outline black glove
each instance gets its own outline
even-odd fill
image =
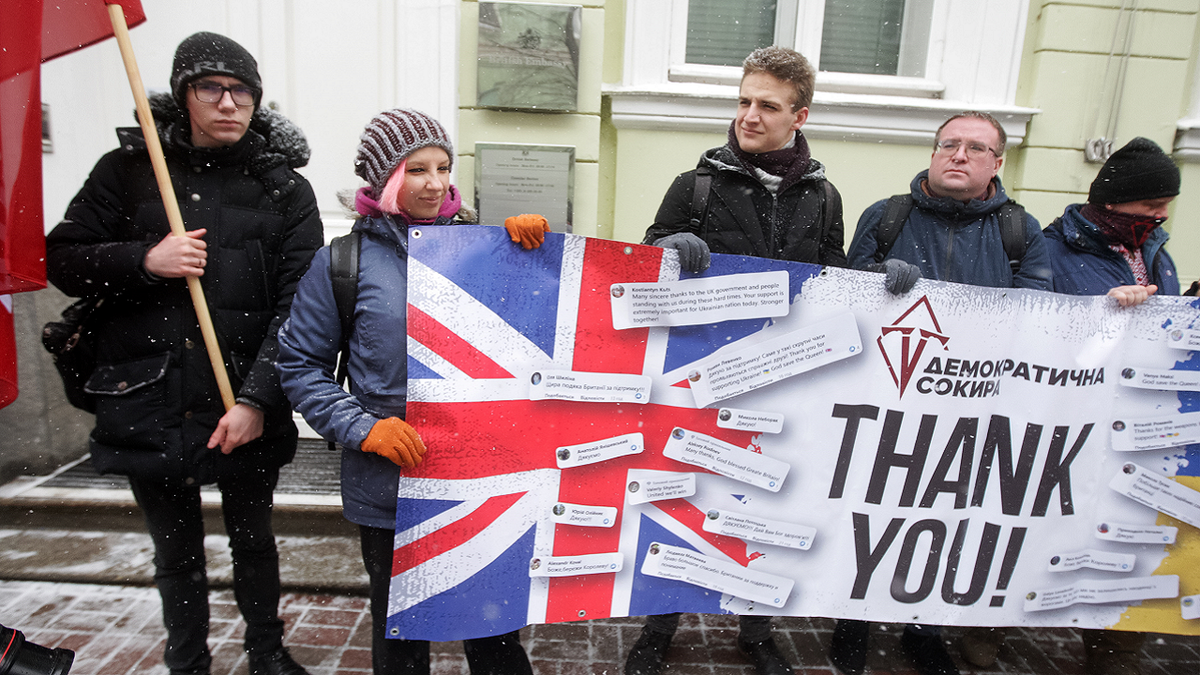
[[[682,268],[687,272],[696,273],[706,270],[710,264],[710,251],[707,243],[695,235],[687,232],[680,232],[656,240],[653,245],[667,249],[674,249],[678,251]]]
[[[866,267],[866,271],[881,273],[885,274],[884,286],[892,295],[901,295],[910,291],[918,280],[922,278],[921,270],[916,266],[901,260],[893,258],[880,263],[870,265]]]
[[[1191,284],[1190,288],[1183,292],[1183,296],[1190,296],[1195,297],[1200,295],[1200,281],[1196,281]]]

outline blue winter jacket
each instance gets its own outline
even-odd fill
[[[1110,249],[1095,225],[1083,217],[1080,210],[1084,204],[1074,204],[1067,207],[1064,213],[1044,230],[1053,267],[1055,292],[1075,295],[1104,295],[1113,287],[1137,284],[1132,271],[1122,255]],[[1180,286],[1173,261],[1163,247],[1168,238],[1167,232],[1160,227],[1152,232],[1142,247],[1142,254],[1151,282],[1159,287],[1158,294],[1180,295]]]
[[[361,232],[358,286],[348,368],[351,392],[344,391],[335,381],[335,365],[343,335],[329,276],[330,255],[328,246],[319,250],[298,287],[289,319],[279,331],[280,350],[277,365],[282,385],[290,402],[312,428],[325,439],[342,445],[341,491],[345,518],[356,524],[385,529],[394,529],[399,466],[378,455],[361,451],[359,447],[377,421],[389,417],[404,418],[407,395],[406,306],[408,250],[406,226],[386,217],[364,217],[356,221],[352,229]],[[441,218],[433,225],[448,225],[452,221]]]
[[[931,197],[920,187],[928,174],[927,169],[916,176],[909,187],[915,204],[886,259],[896,258],[918,266],[924,278],[991,287],[1013,287],[1052,291],[1051,268],[1045,241],[1037,221],[1027,213],[1025,227],[1027,248],[1018,271],[1013,274],[1002,242],[998,211],[1009,200],[999,178],[993,178],[995,194],[987,200],[973,199],[965,204],[957,199]],[[875,262],[876,234],[887,203],[887,199],[874,203],[860,217],[848,255],[850,267],[863,270]]]

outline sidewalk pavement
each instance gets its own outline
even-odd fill
[[[167,675],[161,659],[164,638],[160,600],[151,582],[153,549],[125,481],[95,475],[86,463],[77,463],[50,476],[25,478],[0,487],[0,624],[22,631],[32,643],[76,651],[72,675]],[[312,675],[358,675],[370,673],[370,633],[363,572],[355,529],[341,518],[336,479],[336,455],[312,443],[302,448],[276,493],[275,526],[285,589],[280,609],[287,626],[286,645]],[[530,626],[520,631],[537,675],[622,675],[624,657],[643,625],[639,617]],[[206,536],[211,613],[210,647],[214,653],[213,675],[247,675],[247,664],[241,646],[243,626],[229,587],[231,568],[214,492],[202,491],[210,535]],[[753,670],[736,648],[737,618],[732,616],[685,614],[668,656],[665,675],[753,675]],[[995,666],[986,670],[963,668],[964,675],[1083,675],[1083,649],[1077,630],[1012,629]],[[825,656],[834,622],[830,619],[775,618],[775,639],[799,675],[839,675]],[[1143,675],[1191,675],[1200,673],[1200,638],[1151,634],[1144,650]],[[874,624],[867,672],[876,675],[913,675],[899,648],[900,625]],[[432,644],[434,675],[468,673],[460,642]],[[944,631],[951,655],[958,659],[957,639],[965,629],[950,627]]]
[[[61,647],[77,651],[71,675],[167,675],[161,659],[164,635],[157,592],[147,587],[0,580],[0,623],[23,632],[28,640],[46,647]],[[287,624],[286,642],[295,658],[314,675],[356,675],[370,672],[369,621],[365,598],[346,595],[284,593],[280,611]],[[537,675],[621,675],[624,655],[639,633],[641,621],[635,617],[527,627],[520,632]],[[668,657],[667,675],[753,675],[753,670],[735,648],[736,617],[711,615],[685,615]],[[963,673],[1046,675],[1083,675],[1081,643],[1077,632],[1069,629],[1012,630],[995,667],[985,671],[963,668]],[[776,618],[774,636],[800,675],[836,675],[825,654],[833,624],[829,619]],[[230,590],[212,591],[210,645],[214,654],[213,675],[245,675],[247,666],[241,643],[243,628]],[[1150,635],[1145,650],[1142,669],[1146,675],[1188,675],[1200,672],[1200,638]],[[897,647],[902,626],[875,624],[867,671],[876,675],[912,675]],[[433,643],[433,675],[468,673],[460,643]],[[947,628],[946,638],[953,642],[963,629]]]

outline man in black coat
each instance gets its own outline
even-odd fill
[[[68,295],[104,298],[92,318],[98,366],[85,387],[95,404],[96,424],[90,438],[91,459],[101,473],[127,474],[155,545],[155,579],[161,595],[167,638],[164,661],[172,673],[192,675],[209,673],[207,586],[199,486],[215,482],[219,486],[232,555],[235,597],[246,623],[245,640],[251,675],[305,675],[281,644],[284,626],[277,613],[280,590],[278,559],[270,517],[279,468],[295,454],[297,432],[275,371],[276,333],[288,313],[296,286],[323,238],[315,197],[307,181],[292,169],[306,164],[310,152],[301,132],[281,115],[260,107],[262,91],[256,60],[236,42],[213,33],[197,33],[178,45],[171,81],[172,92],[151,99],[155,120],[188,234],[172,236],[140,129],[118,129],[121,147],[103,156],[47,241],[48,278]],[[186,276],[200,277],[238,403],[225,411],[186,285]]]
[[[811,156],[807,140],[800,130],[807,119],[815,85],[815,72],[803,55],[783,47],[767,47],[752,52],[744,62],[737,114],[729,127],[727,144],[704,152],[696,169],[679,175],[667,192],[643,243],[679,250],[682,267],[691,273],[707,269],[709,251],[846,267],[841,196],[825,177],[825,167]]]
[[[683,270],[698,274],[709,267],[710,252],[744,255],[844,267],[842,203],[839,193],[825,177],[823,165],[811,157],[807,141],[800,129],[807,119],[815,85],[815,72],[805,57],[792,50],[776,46],[757,49],[744,60],[737,115],[729,127],[727,144],[704,152],[696,169],[679,175],[669,189],[643,242],[677,250]],[[676,614],[650,616],[626,660],[625,675],[653,675],[660,672],[680,617]],[[754,664],[759,675],[787,675],[794,672],[772,638],[770,616],[741,616],[738,646]]]

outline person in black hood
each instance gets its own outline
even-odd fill
[[[234,596],[246,624],[245,641],[251,675],[306,675],[281,644],[285,625],[278,615],[280,587],[278,555],[271,526],[273,492],[280,470],[295,454],[297,431],[274,368],[277,330],[287,317],[295,288],[324,237],[314,194],[307,181],[293,169],[307,163],[309,151],[302,133],[283,116],[260,106],[262,91],[256,60],[240,45],[223,35],[197,32],[176,49],[170,94],[155,95],[150,103],[188,235],[172,236],[141,129],[118,129],[121,147],[103,156],[47,240],[48,279],[69,296],[104,298],[92,317],[98,366],[85,386],[95,405],[96,423],[90,437],[91,459],[99,472],[127,475],[155,545],[155,580],[161,595],[167,638],[163,660],[172,674],[205,675],[212,665],[207,643],[209,616],[200,485],[217,483],[232,555]],[[188,276],[200,278],[236,396],[236,405],[225,411],[186,284]]]
[[[1109,157],[1090,186],[1087,203],[1069,205],[1063,214],[1044,230],[1054,269],[1054,291],[1074,295],[1109,295],[1122,307],[1136,306],[1155,294],[1180,295],[1180,284],[1173,261],[1164,247],[1169,235],[1161,227],[1168,217],[1168,206],[1180,192],[1181,176],[1178,167],[1156,143],[1144,137],[1136,137]],[[1089,675],[1141,675],[1140,652],[1145,640],[1144,633],[1088,629],[1082,631],[1085,656],[1085,672]]]
[[[1180,284],[1173,261],[1164,247],[1169,235],[1161,226],[1167,219],[1169,205],[1180,192],[1181,180],[1179,169],[1161,148],[1149,139],[1137,137],[1111,155],[1090,186],[1087,203],[1069,205],[1063,214],[1045,229],[1053,266],[1055,292],[1077,295],[1110,295],[1123,306],[1137,305],[1156,292],[1180,295]]]

